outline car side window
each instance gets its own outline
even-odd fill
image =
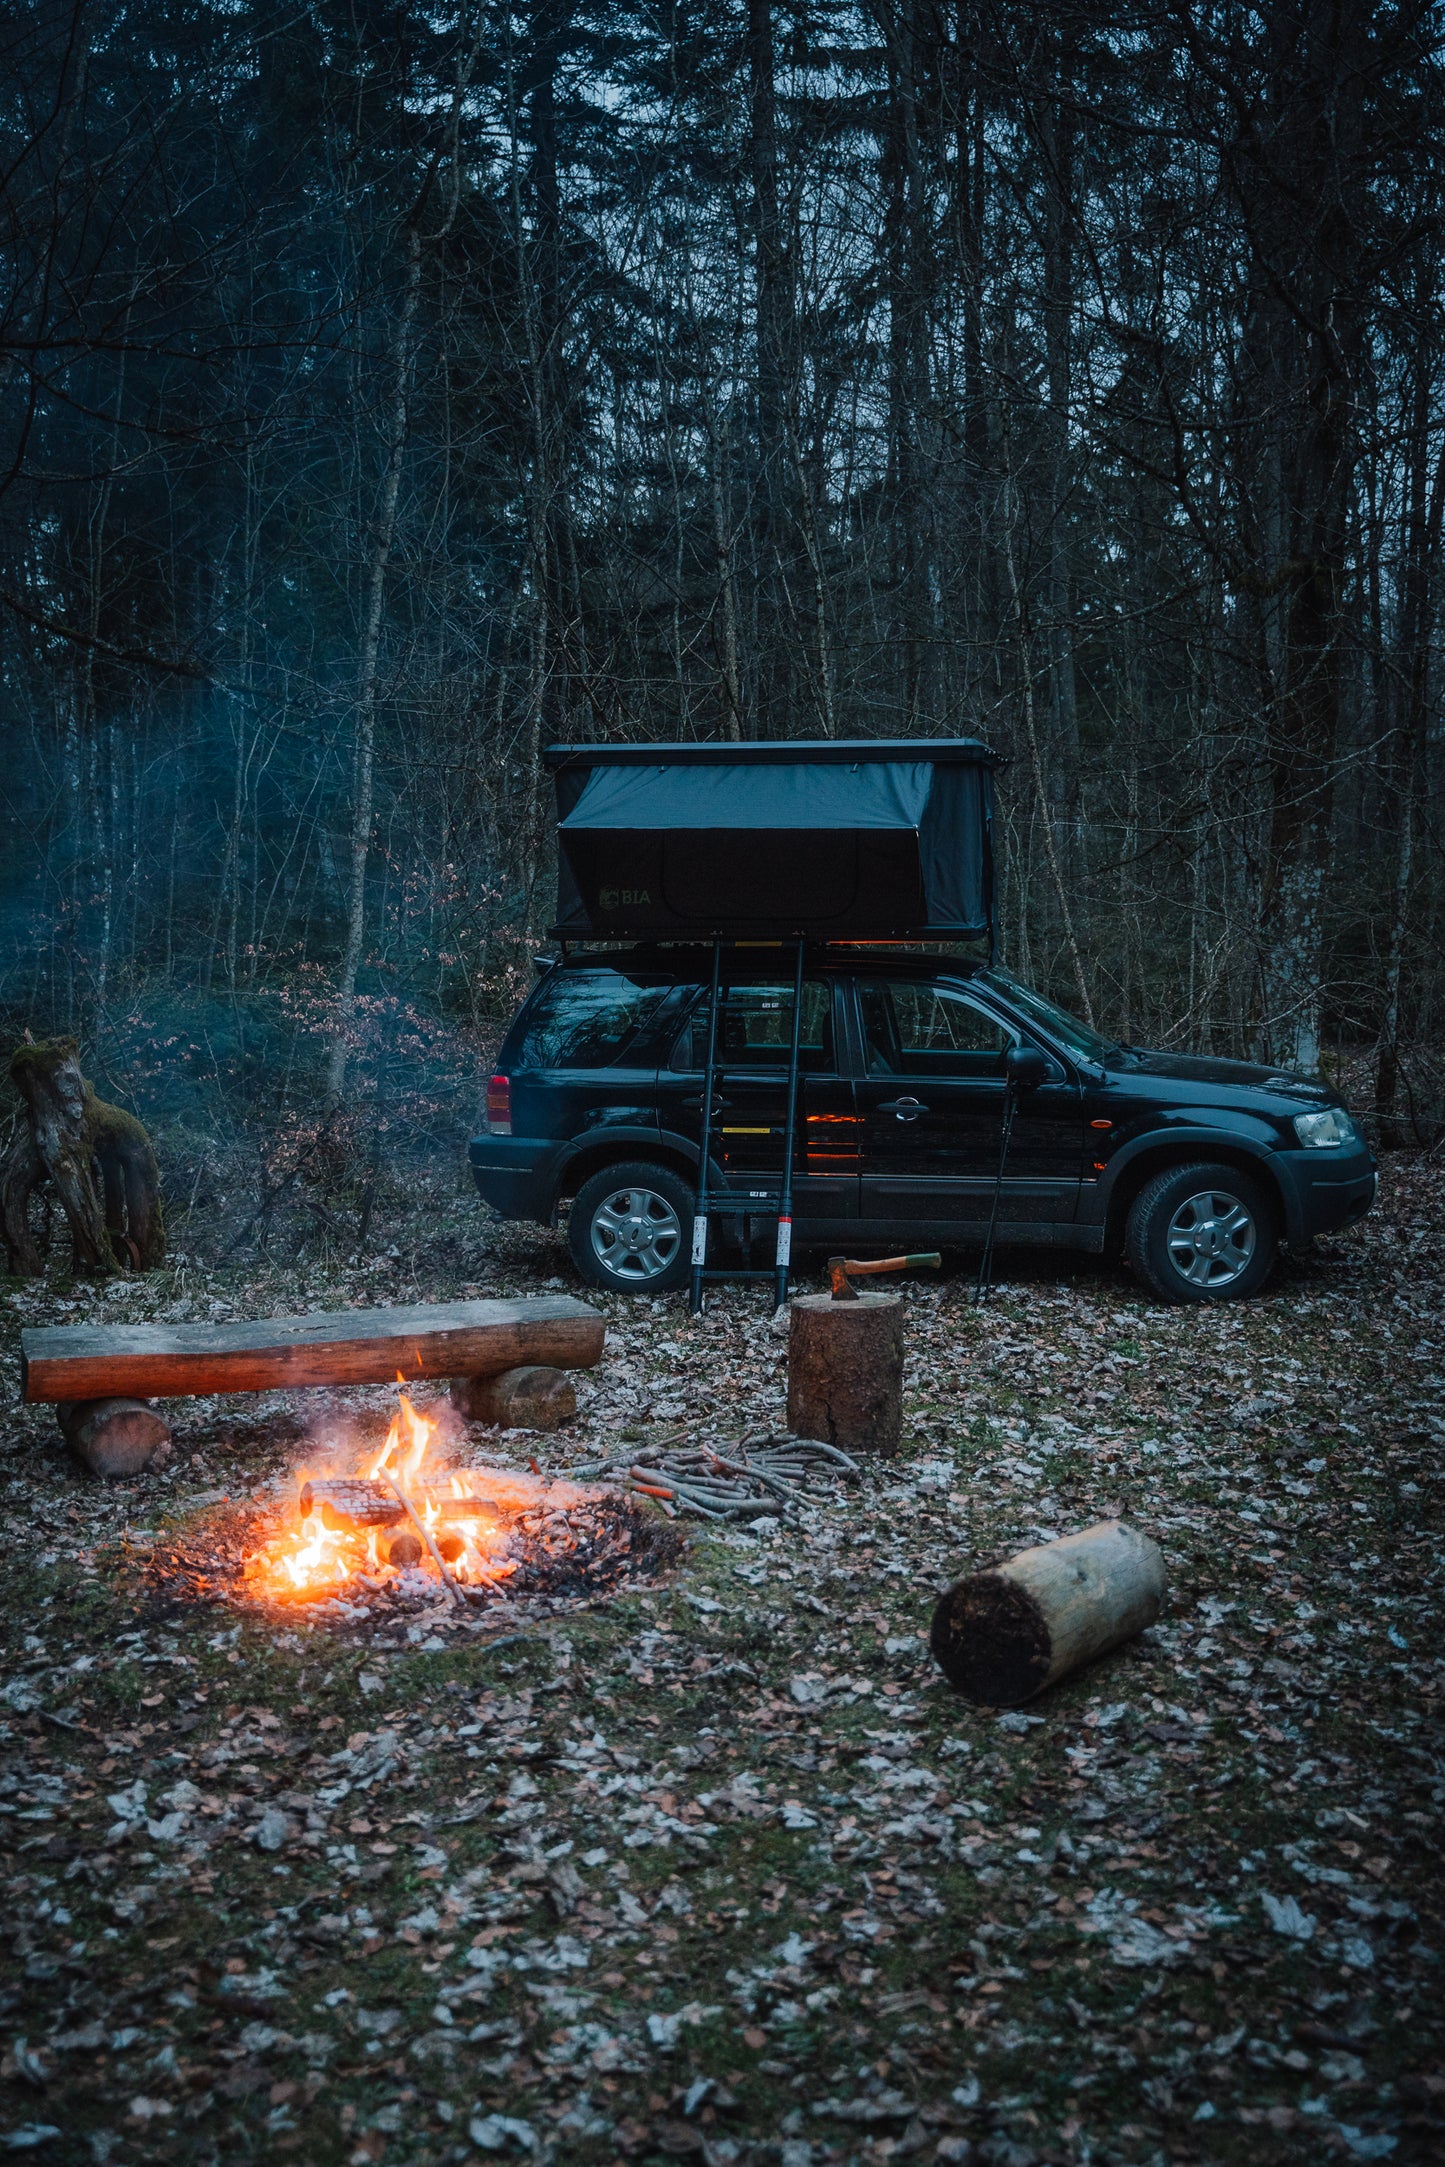
[[[793,988],[789,983],[751,982],[724,987],[718,1022],[716,1058],[721,1067],[786,1068],[791,1041]],[[808,1073],[829,1073],[834,1067],[831,987],[820,981],[804,981],[800,1035],[800,1067]],[[705,1065],[707,1040],[707,999],[701,997],[679,1036],[672,1066],[688,1071],[701,1071]]]
[[[556,969],[540,984],[518,1022],[516,1042],[509,1050],[510,1065],[516,1070],[597,1068],[615,1064],[651,1018],[669,988],[665,983],[640,983],[615,970],[575,971]]]
[[[912,981],[863,981],[859,987],[867,1071],[873,1075],[926,1075],[1002,1079],[1007,1051],[1018,1042],[1018,1035],[957,989]]]

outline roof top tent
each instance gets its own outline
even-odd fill
[[[992,752],[978,740],[956,739],[551,746],[544,757],[555,775],[559,817],[559,937],[712,939],[697,1185],[694,1203],[690,1307],[701,1310],[705,1281],[722,1278],[772,1279],[776,1306],[785,1301],[790,1270],[793,1176],[799,1105],[799,1041],[807,940],[993,937]],[[744,1197],[728,1179],[725,1123],[718,1132],[719,1022],[729,1005],[722,983],[722,942],[747,939],[794,943],[791,1033],[779,1187],[764,1198],[750,1182]],[[752,1218],[761,1200],[778,1215],[775,1261],[771,1271],[717,1269],[707,1265],[709,1215]]]
[[[932,739],[551,746],[544,755],[555,776],[559,819],[559,936],[622,939],[991,939],[993,920],[992,751],[976,739]]]

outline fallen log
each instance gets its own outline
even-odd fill
[[[896,1294],[836,1300],[830,1295],[797,1296],[789,1306],[788,1429],[799,1438],[823,1440],[846,1451],[892,1455],[900,1448],[902,1420],[903,1304]]]
[[[1167,1586],[1163,1558],[1155,1542],[1123,1522],[1112,1519],[961,1579],[938,1600],[929,1636],[932,1652],[949,1683],[973,1702],[994,1707],[1015,1707],[1146,1628],[1157,1618]]]
[[[73,1453],[90,1472],[102,1477],[125,1477],[139,1472],[170,1450],[171,1432],[163,1418],[152,1408],[134,1399],[112,1397],[60,1404],[57,1410],[61,1430]]]
[[[588,1367],[601,1357],[605,1322],[595,1310],[569,1295],[312,1314],[296,1318],[214,1324],[67,1326],[31,1329],[22,1333],[22,1396],[27,1402],[68,1401],[121,1392],[139,1398],[250,1391],[301,1386],[363,1384],[442,1377],[492,1375],[532,1361],[560,1367]]]
[[[526,1363],[496,1375],[453,1378],[450,1395],[454,1406],[466,1419],[493,1426],[553,1431],[576,1414],[576,1393],[569,1379],[555,1367]]]

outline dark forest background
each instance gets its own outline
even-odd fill
[[[1165,0],[1100,9],[1041,0],[687,0],[380,5],[378,0],[9,0],[0,14],[0,910],[0,1029],[78,1029],[98,1073],[144,1110],[204,1125],[465,1098],[548,924],[552,864],[539,747],[552,738],[981,734],[1003,752],[1004,960],[1121,1038],[1347,1070],[1386,1141],[1433,1140],[1445,1125],[1440,545],[1445,506],[1445,94],[1439,9],[1353,0]]]

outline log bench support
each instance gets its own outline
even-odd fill
[[[494,1376],[458,1377],[451,1381],[450,1395],[454,1407],[469,1421],[506,1428],[517,1428],[549,1432],[557,1429],[577,1412],[576,1389],[563,1371],[551,1366],[527,1364],[516,1366]]]
[[[164,1418],[142,1400],[112,1397],[57,1404],[57,1414],[61,1431],[73,1454],[91,1474],[104,1478],[124,1478],[140,1472],[170,1453],[171,1431]]]

